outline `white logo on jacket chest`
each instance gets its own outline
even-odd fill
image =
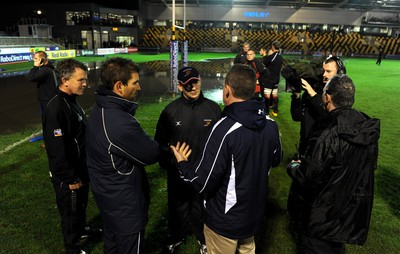
[[[176,126],[181,126],[181,121],[176,121],[175,127]]]

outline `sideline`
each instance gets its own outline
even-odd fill
[[[35,133],[34,133],[27,137],[7,147],[3,150],[0,151],[0,155],[2,155],[4,153],[9,151],[20,144],[30,140],[32,138],[36,137],[38,135],[42,134],[42,131],[40,131]]]
[[[20,144],[26,142],[26,141],[35,142],[36,140],[29,141],[32,139],[38,136],[38,135],[42,135],[42,130],[34,133],[33,133],[29,136],[7,147],[3,150],[0,151],[0,155],[2,155],[4,153],[9,151]],[[89,110],[91,110],[91,107],[88,108],[83,110],[86,112]]]

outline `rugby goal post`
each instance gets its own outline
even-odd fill
[[[172,31],[170,47],[170,84],[172,94],[178,92],[177,86],[178,80],[177,75],[178,77],[179,63],[178,59],[179,49],[179,42],[176,38],[175,34],[176,28],[183,30],[184,36],[181,53],[181,58],[183,67],[186,67],[188,63],[188,42],[185,35],[186,19],[186,0],[183,1],[183,26],[176,25],[176,9],[175,0],[172,0]]]

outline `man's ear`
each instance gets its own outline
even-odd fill
[[[329,102],[333,101],[332,100],[331,95],[326,93],[325,96],[326,96],[326,100]]]
[[[330,104],[333,105],[332,102],[332,98],[330,94],[325,93],[325,106],[327,110],[329,110],[329,106]]]
[[[178,84],[177,86],[180,91],[182,92],[184,88],[183,87],[181,84]]]
[[[118,82],[114,83],[113,92],[119,95],[123,94],[122,93],[122,87],[123,85],[121,81],[116,81]]]
[[[231,87],[227,84],[226,83],[224,87],[225,89],[224,94],[225,98],[228,98],[230,96],[231,92]]]

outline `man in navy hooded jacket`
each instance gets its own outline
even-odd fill
[[[210,253],[234,254],[237,250],[241,253],[255,253],[255,247],[254,236],[260,228],[265,214],[269,170],[279,165],[282,159],[282,148],[277,123],[266,115],[264,99],[254,97],[256,85],[256,76],[254,70],[247,65],[235,64],[227,74],[223,91],[223,99],[225,107],[222,114],[222,119],[215,124],[199,157],[187,161],[191,151],[187,144],[178,142],[176,146],[171,146],[177,160],[179,169],[183,179],[197,191],[205,194],[205,221],[204,232],[207,248]]]
[[[145,133],[134,116],[138,105],[135,101],[141,89],[139,82],[139,68],[133,61],[118,57],[109,59],[103,63],[100,72],[102,85],[96,92],[96,104],[92,110],[88,120],[86,136],[87,140],[87,163],[93,194],[102,216],[104,228],[104,253],[143,253],[143,244],[144,230],[148,220],[148,211],[150,199],[147,175],[144,166],[158,162],[159,152],[159,144]]]

